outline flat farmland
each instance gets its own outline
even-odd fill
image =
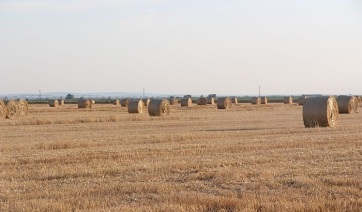
[[[220,110],[214,105],[199,106],[194,104],[190,109],[172,104],[170,116],[158,117],[149,116],[146,108],[143,114],[129,114],[125,107],[107,104],[95,104],[92,109],[78,109],[76,104],[68,104],[54,108],[40,104],[29,104],[29,115],[18,120],[3,120],[0,124],[0,211],[362,211],[362,113],[340,114],[335,128],[304,128],[302,116],[302,106],[281,104],[253,105],[246,103],[233,104],[230,110]]]

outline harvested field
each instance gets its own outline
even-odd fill
[[[340,114],[335,128],[304,128],[301,106],[294,106],[272,103],[265,105],[255,105],[238,103],[228,110],[218,110],[215,105],[197,105],[188,108],[172,104],[170,116],[152,117],[147,113],[129,114],[127,108],[99,104],[93,105],[92,110],[79,110],[76,104],[68,104],[56,108],[45,105],[29,105],[29,115],[15,120],[4,119],[0,123],[0,211],[359,211],[362,207],[362,114],[358,113],[346,115]]]

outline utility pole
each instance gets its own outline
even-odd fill
[[[143,88],[143,98],[145,98],[145,88]]]
[[[259,86],[259,98],[260,96],[260,84]]]

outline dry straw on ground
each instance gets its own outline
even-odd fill
[[[128,109],[128,113],[143,113],[144,103],[142,100],[132,100],[129,102]]]
[[[6,118],[7,112],[7,108],[5,103],[0,99],[0,120],[2,120]]]
[[[17,100],[9,100],[6,105],[7,109],[7,113],[6,117],[9,119],[13,119],[14,120],[19,118],[20,114],[20,112],[18,104],[16,101]]]
[[[80,99],[78,102],[78,108],[92,108],[92,101],[89,99]]]
[[[207,105],[208,100],[206,99],[208,98],[203,97],[199,97],[201,98],[198,98],[196,102],[198,106],[199,105]]]
[[[291,96],[287,97],[284,97],[283,102],[285,104],[293,104],[293,97]]]
[[[28,104],[26,100],[22,99],[18,101],[18,105],[20,113],[20,116],[27,116],[29,111]]]
[[[190,98],[183,98],[179,101],[181,102],[181,107],[191,107],[192,105],[192,99]]]
[[[339,95],[336,100],[337,100],[338,108],[338,110],[340,114],[344,113],[345,114],[355,113],[357,112],[358,104],[358,100],[355,98],[357,97],[346,95]]]
[[[336,121],[338,118],[338,107],[337,102],[335,97],[331,96],[320,96],[316,97],[310,97],[305,99],[303,106],[303,120],[305,127],[309,128],[318,127],[333,127],[336,125]]]
[[[230,109],[232,104],[231,99],[228,97],[219,97],[217,101],[217,108],[220,109]]]
[[[208,97],[207,100],[207,104],[209,104],[213,105],[215,102],[214,97]]]
[[[58,107],[59,105],[59,101],[56,99],[51,99],[53,100],[49,100],[49,106],[52,107]]]
[[[166,99],[152,99],[148,107],[148,112],[150,116],[160,116],[169,115],[170,111],[170,104],[168,100]]]
[[[252,97],[251,104],[257,104],[257,105],[261,104],[261,98],[259,97]]]

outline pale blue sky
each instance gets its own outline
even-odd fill
[[[143,88],[150,93],[179,94],[196,94],[257,95],[260,84],[262,94],[289,94],[296,95],[304,93],[343,94],[362,94],[362,2],[358,0],[181,0],[102,0],[0,0],[0,72],[2,83],[0,94],[50,92],[131,92],[142,93]]]

